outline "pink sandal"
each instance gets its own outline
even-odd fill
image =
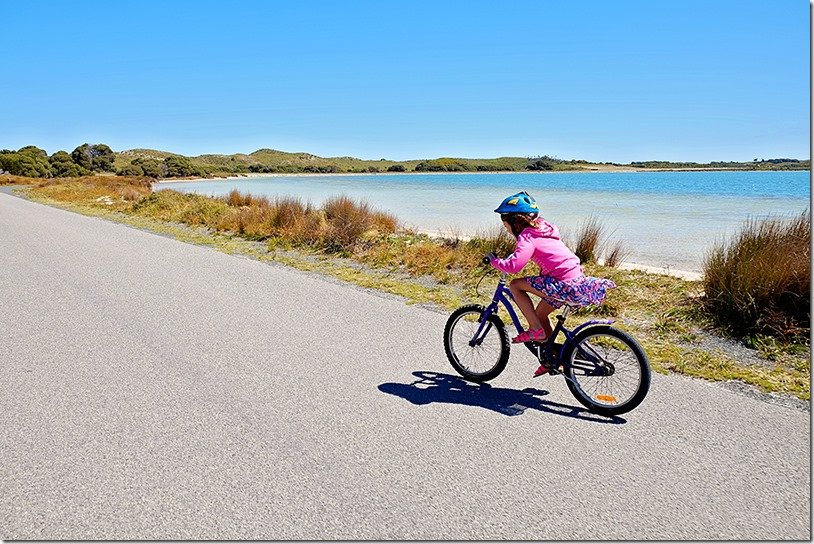
[[[527,330],[522,332],[512,340],[512,343],[516,343],[537,342],[541,343],[545,341],[546,337],[546,331],[542,328],[537,329]]]
[[[516,344],[523,343],[530,341],[528,331],[524,331],[512,339],[512,343]]]
[[[533,377],[537,377],[550,373],[552,369],[551,367],[544,363],[540,365],[536,371],[534,372]]]

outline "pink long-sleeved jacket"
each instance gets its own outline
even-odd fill
[[[556,226],[540,218],[538,222],[538,228],[525,228],[518,237],[514,252],[504,259],[491,259],[491,265],[500,271],[512,274],[519,272],[531,260],[540,266],[540,276],[549,276],[561,281],[566,281],[578,278],[583,274],[579,259],[560,239],[560,234]]]

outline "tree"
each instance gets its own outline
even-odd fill
[[[13,175],[29,177],[51,177],[51,166],[47,157],[47,153],[43,150],[34,146],[27,146],[22,148],[18,152],[11,151],[0,153],[0,170],[8,172]]]
[[[546,155],[534,158],[529,158],[525,167],[527,170],[542,171],[552,170],[556,164],[562,163],[562,161],[553,157]]]
[[[132,162],[117,171],[117,175],[122,176],[143,176],[144,172],[141,166],[137,165]]]
[[[70,154],[64,151],[58,151],[49,158],[51,168],[52,176],[57,177],[76,177],[89,174],[90,172],[74,162]]]
[[[390,172],[405,172],[405,168],[404,165],[399,164],[395,164],[388,167],[387,171]]]
[[[201,170],[195,167],[187,157],[175,155],[173,155],[164,159],[164,164],[166,168],[166,175],[169,177],[184,177],[202,175]]]
[[[49,157],[48,156],[46,151],[33,145],[28,145],[30,146],[25,146],[19,149],[17,153],[26,153],[45,158]]]
[[[114,160],[115,156],[110,147],[104,144],[89,144],[85,143],[78,147],[72,152],[71,156],[74,162],[86,169],[94,172],[103,171],[114,171]]]
[[[137,158],[130,163],[139,167],[143,170],[143,175],[154,178],[160,178],[167,175],[167,169],[164,163],[156,159],[151,159]]]

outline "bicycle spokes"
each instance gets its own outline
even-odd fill
[[[622,413],[634,407],[641,401],[649,386],[649,370],[646,359],[636,341],[622,331],[606,326],[599,326],[584,330],[575,340],[576,343],[570,352],[567,374],[569,388],[582,403],[596,411],[607,413]]]

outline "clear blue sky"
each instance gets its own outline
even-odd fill
[[[251,152],[261,147],[372,159],[522,156],[544,154],[595,161],[672,160],[704,161],[809,156],[810,96],[809,2],[798,0],[756,1],[684,0],[680,2],[609,0],[457,1],[381,0],[287,1],[102,1],[63,2],[3,0],[0,6],[0,148],[16,149],[32,143],[51,153],[87,142],[108,144],[116,151],[143,146],[186,154]]]

